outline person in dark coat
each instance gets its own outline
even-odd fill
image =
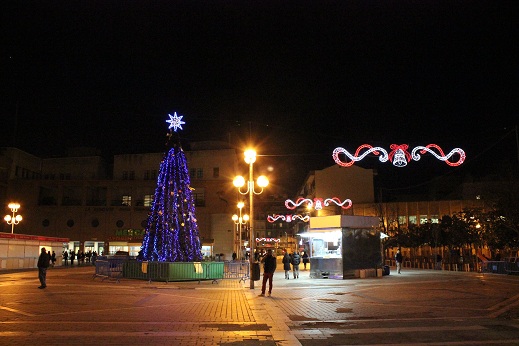
[[[264,263],[264,271],[262,285],[262,292],[259,296],[265,296],[266,288],[266,284],[269,280],[269,287],[268,296],[272,296],[271,295],[273,284],[273,276],[277,266],[276,261],[276,257],[272,255],[272,251],[273,250],[269,249],[266,256],[262,258],[261,262]]]
[[[287,253],[289,252],[285,252],[285,253],[282,260],[283,266],[283,268],[285,272],[285,279],[289,279],[291,267],[291,259],[289,254]]]
[[[395,255],[395,260],[397,269],[397,273],[400,274],[401,274],[401,268],[403,260],[403,257],[401,253],[400,249],[398,249],[396,254]]]
[[[306,251],[304,252],[303,252],[302,256],[304,268],[305,271],[307,269],[307,265],[309,262],[309,257]]]
[[[298,252],[294,252],[292,255],[292,261],[291,261],[293,269],[293,273],[294,279],[298,279],[299,277],[299,266],[301,261],[301,257]]]
[[[46,282],[46,276],[47,268],[49,267],[51,258],[44,247],[41,250],[40,256],[39,256],[37,264],[38,270],[38,277],[41,285],[37,288],[42,289],[43,289],[47,287]]]

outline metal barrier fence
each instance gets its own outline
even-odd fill
[[[95,273],[93,276],[93,280],[97,277],[102,277],[104,282],[105,279],[113,279],[119,282],[119,280],[123,275],[123,267],[126,260],[124,259],[105,259],[101,260],[95,260]]]
[[[142,262],[134,260],[122,258],[104,258],[98,259],[95,263],[95,273],[92,278],[101,277],[104,279],[115,279],[118,283],[120,278],[148,280],[149,281],[162,281],[166,282],[175,281],[194,281],[211,280],[215,283],[222,279],[237,279],[244,282],[250,278],[250,263],[245,261],[207,262]]]
[[[142,279],[150,281],[192,281],[211,280],[215,283],[224,278],[224,262],[142,262],[129,260],[125,262],[123,268],[123,277],[133,279]]]
[[[243,281],[244,282],[250,278],[250,263],[247,261],[225,261],[224,264],[224,279],[239,279],[239,282]]]

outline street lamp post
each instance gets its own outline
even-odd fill
[[[7,215],[3,218],[7,223],[7,224],[12,226],[12,235],[14,232],[14,226],[18,224],[22,221],[22,217],[20,214],[16,215],[16,213],[20,207],[20,204],[16,203],[9,203],[8,206],[12,212],[12,217],[11,215]]]
[[[249,180],[246,182],[244,177],[240,176],[235,177],[233,181],[234,186],[238,188],[239,193],[244,195],[249,194],[249,212],[250,218],[249,237],[250,257],[249,255],[250,273],[250,289],[254,289],[253,271],[255,242],[254,237],[254,211],[253,198],[254,194],[260,195],[263,191],[263,188],[268,185],[268,180],[264,175],[257,178],[257,185],[261,188],[259,191],[255,191],[255,186],[253,178],[253,164],[256,160],[256,151],[249,149],[244,152],[245,163],[249,164]],[[246,191],[240,190],[247,182],[247,187]]]
[[[249,220],[249,216],[246,214],[242,216],[242,209],[244,206],[244,202],[240,202],[236,205],[239,209],[239,216],[235,213],[232,217],[232,219],[236,225],[239,236],[238,243],[238,248],[236,252],[236,245],[235,248],[235,252],[240,256],[239,258],[241,261],[242,257],[242,225],[246,224]]]

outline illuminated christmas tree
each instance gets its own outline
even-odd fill
[[[188,167],[186,158],[177,135],[173,138],[172,128],[175,132],[184,124],[182,116],[178,117],[175,112],[166,122],[170,123],[167,144],[168,148],[161,162],[154,198],[147,222],[146,231],[141,248],[139,259],[146,261],[175,262],[193,262],[202,260],[201,245],[195,211],[195,205],[190,180]]]

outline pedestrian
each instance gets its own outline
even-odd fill
[[[297,251],[292,254],[292,259],[293,275],[294,279],[298,279],[299,277],[299,267],[301,260],[301,258],[298,252]]]
[[[97,252],[95,251],[93,251],[92,256],[92,261],[91,259],[92,265],[96,266],[95,265],[97,258]]]
[[[37,288],[42,289],[43,289],[47,287],[46,282],[46,276],[47,268],[49,267],[50,263],[50,256],[47,252],[44,246],[41,250],[40,256],[39,256],[37,264],[38,270],[38,277],[41,285]]]
[[[395,253],[395,257],[397,272],[399,274],[401,274],[401,269],[403,258],[400,249],[398,249],[396,255]]]
[[[285,272],[285,279],[289,280],[290,273],[291,267],[291,259],[287,251],[285,253],[282,260],[283,266],[283,268]]]
[[[236,261],[237,257],[237,256],[236,252],[233,252],[232,256],[232,260],[235,261]]]
[[[439,254],[437,254],[436,257],[436,270],[442,270],[442,256]]]
[[[303,263],[305,272],[307,269],[307,265],[309,262],[309,257],[306,251],[304,251],[302,255]]]
[[[63,252],[63,258],[65,266],[68,266],[68,251],[66,250],[64,251]]]
[[[262,285],[262,292],[259,296],[265,296],[267,279],[269,282],[269,287],[268,296],[272,296],[271,295],[273,284],[273,276],[276,269],[276,259],[277,258],[272,255],[272,251],[273,250],[269,249],[266,256],[262,258],[261,262],[264,263],[264,271]]]
[[[52,265],[53,267],[55,264],[56,260],[56,256],[55,251],[52,251],[51,259]]]
[[[74,261],[76,256],[74,250],[71,250],[70,257],[71,262],[71,266],[75,265],[74,264]]]

